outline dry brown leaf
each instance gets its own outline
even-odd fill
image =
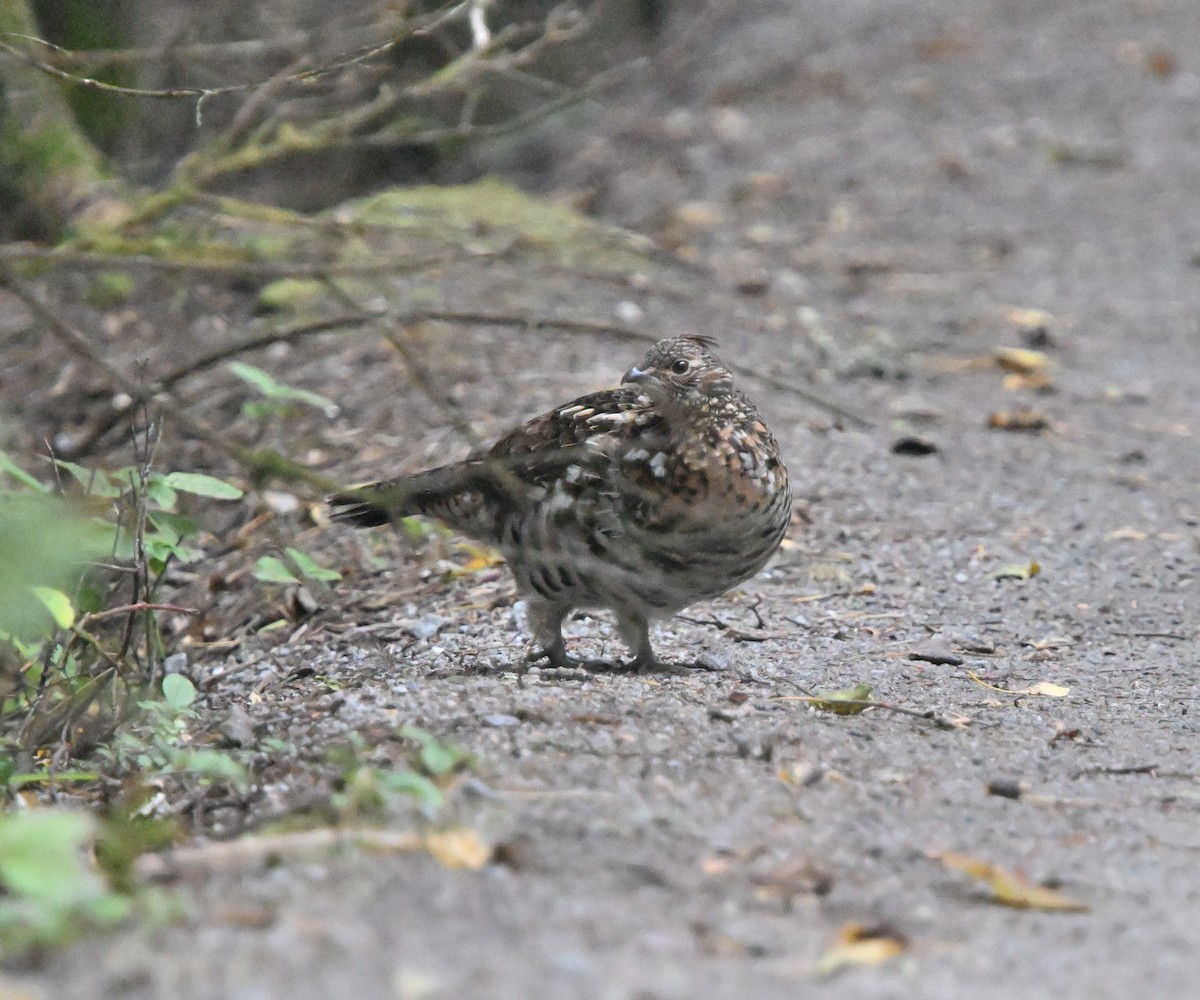
[[[424,838],[424,846],[433,857],[446,868],[478,870],[488,863],[493,852],[475,830],[462,827],[443,831],[427,833]]]
[[[817,961],[815,973],[821,976],[828,976],[849,966],[876,965],[895,957],[903,952],[907,946],[907,942],[903,936],[887,925],[871,927],[852,922],[843,926],[836,940]]]
[[[1003,385],[1006,390],[1012,392],[1022,391],[1041,392],[1046,392],[1054,388],[1054,384],[1049,375],[1043,372],[1027,373],[1010,373],[1003,378]]]
[[[988,884],[995,902],[1015,908],[1065,912],[1084,912],[1088,909],[1087,905],[1055,890],[1034,883],[1021,873],[982,859],[954,852],[939,853],[934,852],[929,855],[951,870],[963,872],[977,880]]]
[[[764,900],[776,900],[782,902],[785,908],[790,908],[795,897],[808,895],[820,897],[828,894],[833,886],[833,876],[808,858],[801,858],[792,860],[770,871],[752,875],[751,880],[757,897]]]
[[[987,425],[990,429],[1018,432],[1032,433],[1048,429],[1050,425],[1048,418],[1041,412],[1028,407],[1023,407],[1013,411],[996,411],[991,413],[988,418]]]

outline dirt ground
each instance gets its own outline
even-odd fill
[[[659,626],[656,647],[668,658],[706,657],[717,669],[680,676],[516,674],[523,652],[509,578],[498,570],[448,580],[436,567],[447,546],[319,528],[327,552],[386,551],[395,564],[353,573],[327,597],[318,623],[283,642],[192,665],[216,712],[238,710],[253,728],[321,746],[352,730],[381,746],[406,722],[472,750],[479,764],[453,795],[446,815],[499,849],[482,870],[450,870],[422,851],[318,850],[269,865],[215,856],[177,882],[187,919],[86,940],[37,969],[0,979],[2,995],[47,998],[453,998],[921,997],[1190,998],[1200,977],[1200,719],[1197,714],[1200,581],[1200,19],[1191,0],[918,0],[788,3],[746,0],[631,85],[527,148],[496,149],[487,164],[539,189],[585,194],[598,215],[677,249],[676,288],[545,285],[542,315],[583,308],[654,333],[710,333],[741,366],[784,382],[743,379],[784,446],[802,515],[778,560],[743,589]],[[445,360],[467,417],[484,434],[590,388],[614,383],[641,349],[609,340],[474,329]],[[323,387],[365,437],[332,461],[346,478],[418,467],[466,442],[388,388],[394,374],[380,361]],[[1079,913],[998,906],[986,887],[936,859],[953,851],[1019,870],[1087,907]],[[819,977],[817,965],[850,923],[905,942],[896,958]],[[865,683],[880,701],[930,715],[821,713],[796,696]],[[307,795],[303,764],[263,792],[262,815],[283,814]],[[1048,389],[994,361],[999,348],[1038,350],[1050,360]],[[582,617],[571,624],[580,650],[614,653],[605,622]],[[838,417],[786,388],[817,389],[868,422]],[[688,28],[682,14],[666,27],[665,46]],[[1041,572],[1025,579],[1004,571],[1036,562]]]

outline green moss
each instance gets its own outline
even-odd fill
[[[485,178],[474,183],[451,187],[427,185],[393,189],[346,203],[333,210],[338,221],[388,227],[438,239],[459,246],[471,243],[500,248],[518,246],[569,265],[628,267],[645,261],[645,256],[632,237],[591,220],[564,203],[530,196],[508,183],[494,178]]]
[[[135,289],[134,278],[127,272],[106,271],[95,274],[86,293],[86,301],[95,307],[106,308],[122,303],[130,297]]]

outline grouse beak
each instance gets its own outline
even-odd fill
[[[629,369],[624,375],[622,379],[622,384],[629,383],[642,383],[648,381],[650,377],[647,373],[635,366]]]

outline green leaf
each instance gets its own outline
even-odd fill
[[[425,810],[430,812],[439,809],[445,801],[444,793],[429,778],[411,771],[393,771],[380,775],[380,781],[388,792],[408,795],[416,799]]]
[[[48,492],[48,488],[44,486],[35,478],[11,460],[4,452],[0,451],[0,470],[23,485],[37,492],[42,493]]]
[[[177,712],[185,710],[192,705],[196,697],[196,691],[192,681],[180,674],[170,674],[163,678],[162,685],[163,696],[168,705]]]
[[[51,595],[44,597],[35,588],[71,593],[86,561],[107,551],[112,543],[111,527],[98,532],[94,523],[80,516],[61,498],[39,493],[0,493],[0,630],[24,641],[46,636],[51,629],[47,611],[64,611],[61,599]]]
[[[168,535],[148,534],[144,539],[144,549],[147,556],[151,561],[159,564],[159,569],[163,568],[172,557],[180,564],[189,564],[202,558],[203,552],[193,547],[182,544]]]
[[[849,688],[831,691],[821,691],[809,702],[816,710],[842,715],[860,714],[868,707],[873,690],[871,684],[861,683]]]
[[[203,474],[183,472],[173,472],[162,478],[162,482],[172,489],[187,493],[216,499],[233,500],[241,498],[245,493],[240,488],[217,478]]]
[[[71,475],[89,495],[107,497],[119,497],[123,491],[123,474],[130,470],[124,469],[109,473],[102,470],[86,467],[61,459],[55,459],[54,464]]]
[[[46,810],[30,810],[6,815],[0,825],[0,881],[11,893],[36,900],[45,905],[68,905],[82,901],[95,891],[95,876],[83,868],[81,848],[94,831],[94,822],[84,814]]]
[[[302,575],[310,579],[328,582],[338,581],[342,578],[339,572],[323,567],[307,554],[300,550],[288,547],[286,553],[299,570]]]
[[[254,366],[241,362],[230,362],[228,367],[232,373],[257,389],[265,396],[271,399],[283,401],[295,401],[321,410],[329,417],[335,416],[339,411],[337,404],[322,395],[306,390],[291,387],[278,381],[266,372]]]
[[[453,744],[443,743],[427,731],[416,726],[406,725],[400,729],[401,736],[414,740],[420,744],[419,758],[422,766],[428,774],[437,777],[447,775],[463,764],[470,760],[470,753]]]
[[[59,627],[65,629],[70,628],[75,620],[75,611],[70,598],[60,590],[35,584],[31,590],[45,606],[52,616]]]
[[[314,279],[305,279],[285,278],[267,284],[259,293],[259,301],[264,307],[274,310],[281,310],[317,301],[325,291],[325,283]]]
[[[166,511],[152,511],[147,514],[147,520],[153,529],[163,537],[178,541],[197,534],[199,530],[197,523],[187,515]]]
[[[174,507],[177,501],[176,491],[166,484],[161,476],[152,475],[145,485],[145,491],[151,505],[163,510],[169,510]]]
[[[301,582],[286,566],[282,561],[275,557],[269,556],[264,556],[257,561],[253,575],[260,581],[270,583],[297,584]]]
[[[173,762],[174,769],[188,772],[204,780],[218,782],[224,782],[234,787],[244,789],[249,784],[246,769],[226,752],[214,749],[201,749],[183,753]]]

